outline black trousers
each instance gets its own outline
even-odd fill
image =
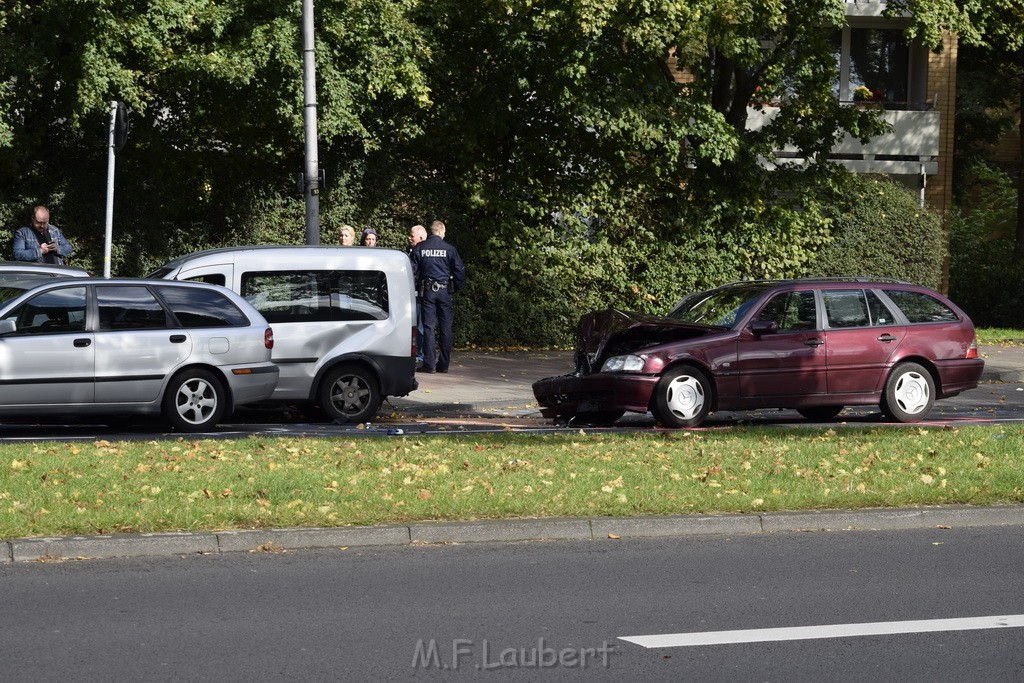
[[[435,292],[428,287],[421,299],[423,327],[423,364],[425,368],[446,371],[449,367],[452,348],[453,306],[450,290],[446,288]]]

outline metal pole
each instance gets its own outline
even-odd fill
[[[320,245],[319,196],[319,169],[317,145],[317,129],[314,32],[313,9],[313,0],[303,0],[302,12],[304,95],[305,171],[304,175],[306,215],[305,231],[306,245]]]
[[[118,106],[117,102],[110,102],[110,121],[108,135],[108,164],[107,183],[105,229],[104,264],[103,276],[107,279],[111,277],[112,220],[114,189],[115,151],[115,124]]]

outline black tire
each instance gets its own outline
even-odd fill
[[[568,425],[585,425],[601,427],[611,426],[625,414],[625,411],[593,411],[578,413],[575,417],[569,421]]]
[[[689,428],[696,427],[703,423],[709,412],[713,401],[713,388],[710,381],[704,372],[694,367],[686,366],[678,366],[667,371],[655,387],[651,408],[654,417],[664,426],[676,428]]]
[[[928,415],[935,399],[935,387],[934,380],[927,369],[916,363],[907,362],[897,365],[891,372],[887,380],[880,405],[881,410],[888,417],[901,423],[912,423],[920,421]]]
[[[843,410],[845,406],[840,405],[836,406],[816,406],[800,408],[796,410],[800,415],[809,420],[823,421],[833,419]]]
[[[207,430],[215,426],[224,416],[228,402],[228,396],[223,381],[211,372],[201,369],[186,369],[173,377],[167,387],[162,403],[163,416],[174,430],[184,432],[198,432]]]
[[[331,421],[357,423],[366,421],[377,413],[383,400],[376,376],[366,367],[353,364],[346,364],[338,367],[328,373],[319,388],[319,405]]]

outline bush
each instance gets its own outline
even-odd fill
[[[940,217],[933,211],[920,208],[916,194],[884,178],[849,174],[841,180],[839,192],[833,207],[827,214],[832,223],[831,231],[832,239],[815,260],[806,267],[805,275],[824,277],[856,276],[896,278],[939,289],[942,285],[943,262],[946,254],[946,241]]]
[[[949,289],[951,298],[967,312],[976,326],[991,327],[1020,328],[1024,322],[1024,268],[1013,260],[1016,219],[1016,191],[1008,177],[1003,173],[979,166],[972,169],[972,174],[977,181],[978,193],[973,208],[962,207],[954,214],[952,223]]]

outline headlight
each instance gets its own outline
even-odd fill
[[[644,366],[644,357],[633,355],[623,355],[609,358],[603,365],[601,369],[602,372],[618,372],[622,371],[635,372],[641,372]]]

